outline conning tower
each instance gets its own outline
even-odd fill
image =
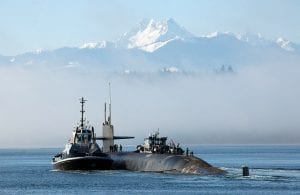
[[[108,106],[109,106],[108,118],[106,114],[107,113],[106,108],[106,103],[105,101],[104,108],[104,116],[103,131],[103,152],[110,152],[110,147],[114,146],[114,127],[111,122],[111,91],[110,82],[109,85],[109,102]]]
[[[99,140],[103,140],[103,152],[111,152],[111,148],[115,145],[114,142],[115,139],[131,139],[135,137],[131,136],[115,136],[114,133],[114,126],[112,125],[111,114],[111,86],[109,82],[109,96],[108,113],[108,117],[107,114],[107,107],[105,102],[104,107],[104,119],[103,128],[102,137],[98,137],[95,139]]]

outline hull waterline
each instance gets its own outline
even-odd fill
[[[53,168],[59,170],[110,170],[113,162],[113,160],[107,157],[99,157],[91,156],[87,156],[85,157],[76,157],[63,159],[52,163],[53,164]]]
[[[114,169],[123,169],[132,171],[153,172],[177,173],[190,174],[207,175],[222,174],[226,172],[218,168],[214,167],[205,161],[197,157],[191,156],[180,155],[164,154],[150,154],[130,152],[122,152],[118,153],[110,153],[110,157],[114,160],[112,167]]]

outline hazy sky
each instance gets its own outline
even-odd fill
[[[113,40],[130,29],[137,23],[144,18],[152,18],[156,19],[173,18],[181,25],[196,35],[203,35],[215,31],[231,31],[238,34],[248,32],[257,32],[270,39],[274,39],[281,37],[300,43],[300,27],[299,23],[300,19],[300,1],[296,0],[228,0],[224,1],[216,0],[208,0],[204,1],[198,0],[153,0],[149,1],[131,0],[126,1],[122,0],[97,1],[93,0],[86,1],[82,0],[75,1],[70,0],[0,0],[0,54],[5,55],[13,55],[28,51],[39,49],[53,49],[64,46],[78,46],[86,42],[106,40]]]
[[[1,126],[0,147],[63,147],[80,117],[78,98],[83,96],[88,99],[86,115],[95,127],[96,133],[101,135],[101,127],[103,120],[104,103],[107,99],[107,84],[112,81],[113,91],[113,122],[117,135],[133,135],[137,138],[126,143],[140,144],[148,133],[160,127],[162,134],[182,143],[197,144],[220,144],[224,143],[243,144],[299,144],[300,110],[300,68],[298,58],[278,62],[276,56],[271,63],[257,64],[238,68],[236,73],[231,75],[222,75],[211,73],[188,77],[162,77],[158,75],[142,77],[123,77],[117,74],[91,70],[86,72],[57,71],[27,66],[0,66],[0,87],[1,91],[0,102],[0,122]],[[238,0],[209,0],[205,1],[195,0],[153,0],[149,1],[133,0],[111,0],[107,1],[79,0],[0,0],[0,55],[13,55],[38,49],[53,49],[66,46],[79,46],[84,43],[105,40],[114,40],[133,27],[144,18],[162,19],[173,18],[193,34],[201,36],[216,31],[229,31],[239,34],[250,32],[257,32],[270,39],[282,37],[300,44],[300,0],[294,0]]]

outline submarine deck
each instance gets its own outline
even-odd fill
[[[166,172],[175,173],[196,174],[205,175],[216,174],[220,174],[224,173],[224,171],[215,167],[211,166],[210,164],[203,160],[199,158],[194,156],[190,156],[169,154],[145,153],[127,152],[115,152],[111,153],[107,153],[111,158],[113,160],[112,169],[122,169],[134,171],[155,172]]]

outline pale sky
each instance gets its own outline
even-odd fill
[[[200,36],[216,31],[230,31],[237,34],[249,32],[260,33],[265,37],[269,39],[274,39],[281,37],[300,44],[300,27],[299,23],[300,19],[300,1],[296,0],[228,0],[224,1],[216,0],[208,0],[204,1],[196,0],[153,0],[149,1],[131,0],[119,0],[99,1],[91,0],[87,1],[81,0],[76,1],[70,0],[0,0],[0,54],[5,55],[14,55],[29,51],[40,49],[54,49],[65,46],[79,46],[86,42],[93,42],[105,40],[114,40],[127,31],[144,18],[162,19],[167,18],[173,18],[181,25],[194,34]]]
[[[113,88],[113,120],[116,135],[133,135],[137,138],[126,143],[134,144],[141,143],[147,134],[159,127],[163,136],[167,136],[182,143],[199,144],[232,144],[299,144],[300,110],[300,91],[298,85],[300,78],[299,58],[287,58],[284,62],[280,61],[237,67],[236,75],[224,75],[209,73],[194,77],[160,77],[160,74],[133,77],[119,76],[119,74],[90,70],[83,72],[67,69],[49,71],[37,66],[0,66],[0,87],[1,91],[0,102],[0,123],[2,127],[0,139],[0,147],[63,147],[80,117],[78,98],[84,96],[88,101],[86,114],[98,135],[102,134],[103,111],[104,103],[107,99],[107,83],[111,81]],[[199,36],[218,31],[230,31],[236,34],[251,33],[259,33],[266,38],[273,40],[281,37],[300,44],[300,0],[246,0],[212,0],[206,1],[194,0],[153,0],[149,1],[133,0],[111,0],[107,1],[79,0],[0,0],[0,55],[14,55],[39,49],[54,49],[62,47],[76,47],[88,42],[95,42],[105,40],[115,40],[145,18],[161,19],[172,18],[192,33]]]

